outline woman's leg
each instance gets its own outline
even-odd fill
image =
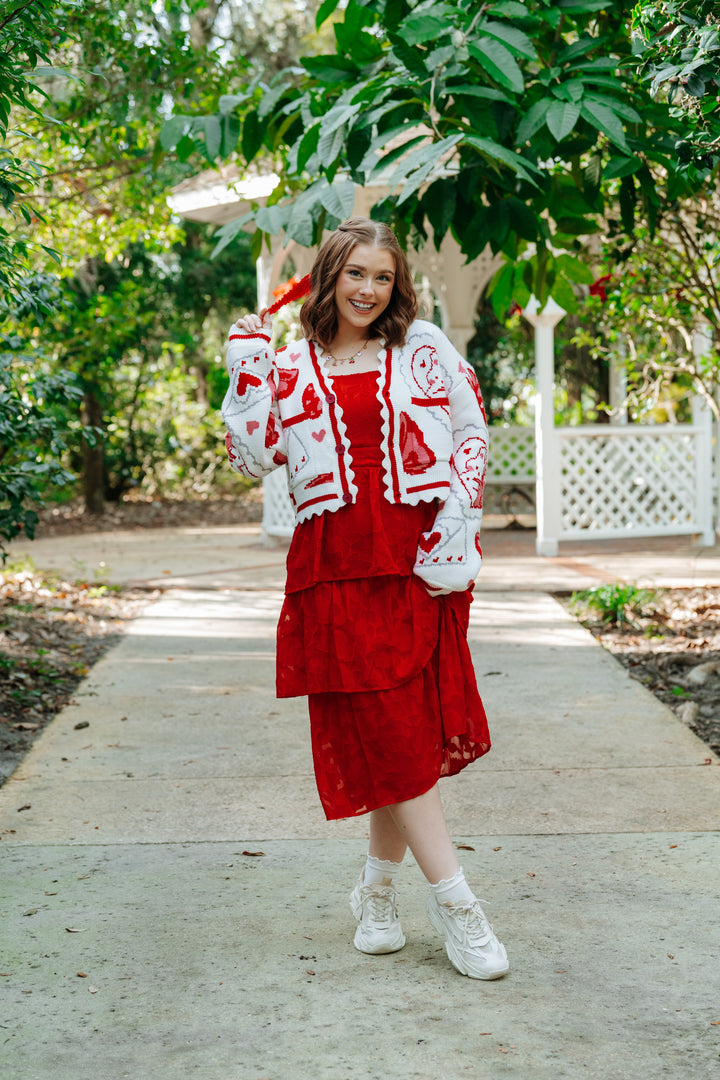
[[[432,789],[413,799],[398,803],[386,808],[401,841],[409,846],[422,872],[431,884],[451,879],[458,873],[460,866],[446,823],[438,787],[436,784]],[[371,853],[375,853],[372,847],[372,824],[371,820]]]
[[[407,842],[395,823],[389,807],[383,807],[370,813],[370,835],[368,851],[368,856],[398,864],[402,862],[407,849]]]

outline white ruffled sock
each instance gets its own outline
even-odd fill
[[[439,904],[454,906],[470,904],[476,899],[465,878],[464,872],[461,867],[452,878],[442,880],[434,884],[429,885]]]
[[[393,876],[398,873],[401,867],[401,863],[397,863],[387,860],[383,860],[368,854],[363,876],[363,885],[377,884],[382,885],[388,885],[392,883]]]

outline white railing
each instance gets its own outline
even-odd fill
[[[677,425],[620,426],[592,425],[555,429],[559,516],[557,540],[590,538],[600,539],[701,533],[706,539],[713,534],[711,446],[709,425]]]
[[[709,424],[689,425],[589,425],[553,428],[553,459],[556,465],[545,479],[545,504],[549,511],[544,535],[557,540],[598,539],[669,535],[702,534],[705,543],[713,543],[714,531],[713,519],[719,496],[720,452],[715,438],[716,457],[713,465]],[[487,483],[506,486],[534,484],[536,480],[535,431],[533,427],[491,427]],[[278,469],[264,479],[263,539],[292,536],[295,518],[287,491],[287,470]]]

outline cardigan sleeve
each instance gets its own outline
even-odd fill
[[[260,478],[287,462],[287,451],[278,408],[278,391],[279,381],[269,337],[263,333],[248,335],[240,332],[234,325],[229,331],[226,358],[230,382],[222,407],[222,414],[227,429],[226,444],[229,461],[233,469],[249,478]]]
[[[439,509],[431,529],[420,537],[414,571],[425,583],[429,590],[437,595],[465,590],[471,586],[480,569],[482,559],[479,538],[482,515],[482,501],[488,454],[488,431],[482,398],[475,373],[472,367],[455,349],[442,332],[436,329],[436,346],[448,393],[453,447],[450,463],[450,493]]]

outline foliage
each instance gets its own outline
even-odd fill
[[[270,160],[282,179],[263,208],[220,229],[218,250],[252,219],[262,233],[284,232],[300,244],[310,245],[353,210],[353,184],[375,187],[379,196],[374,216],[391,221],[402,237],[419,245],[430,234],[437,246],[450,230],[470,260],[489,245],[509,260],[494,279],[494,308],[502,315],[514,300],[524,305],[532,289],[542,300],[551,292],[568,310],[576,307],[572,282],[591,283],[592,275],[582,260],[582,238],[596,232],[608,198],[622,204],[621,227],[631,231],[636,206],[653,228],[662,198],[649,162],[661,162],[674,191],[685,190],[698,176],[673,172],[673,149],[678,134],[665,106],[654,102],[633,66],[624,5],[595,0],[537,0],[533,5],[504,0],[488,4],[465,0],[452,4],[427,0],[348,0],[342,19],[334,24],[335,52],[302,59],[302,75],[288,71],[265,83],[254,79],[237,94],[221,98],[215,114],[196,116],[179,108],[162,132],[162,145],[186,157],[194,149],[208,154],[202,132],[211,123],[218,134],[212,150],[240,152],[244,161]],[[318,26],[338,8],[337,0],[325,0],[318,13]]]
[[[47,358],[41,350],[14,336],[0,335],[0,557],[4,561],[6,554],[5,544],[23,531],[32,539],[38,518],[30,505],[38,500],[41,489],[47,486],[66,484],[72,477],[60,462],[67,447],[65,426],[61,418],[63,408],[79,399],[81,392],[73,376],[66,372],[51,373],[48,369]]]
[[[587,612],[592,611],[597,612],[603,621],[613,626],[621,626],[625,623],[633,624],[633,617],[651,616],[656,613],[660,602],[660,593],[656,590],[641,589],[632,584],[614,583],[594,587],[573,593],[570,602],[572,608]]]
[[[630,407],[636,417],[654,413],[654,418],[688,420],[690,392],[699,393],[720,420],[717,392],[720,385],[720,291],[718,280],[720,265],[720,195],[716,193],[677,204],[667,212],[657,234],[652,237],[646,227],[638,230],[636,244],[631,248],[608,240],[604,250],[608,271],[588,306],[586,324],[578,328],[575,341],[589,348],[597,358],[626,362],[630,383]],[[697,348],[696,331],[704,329],[706,333],[704,348]]]
[[[716,0],[668,0],[660,4],[655,0],[640,0],[633,10],[632,26],[636,36],[634,45],[641,71],[651,83],[651,94],[666,99],[685,131],[674,145],[680,170],[687,166],[714,173],[720,159],[720,16]]]

